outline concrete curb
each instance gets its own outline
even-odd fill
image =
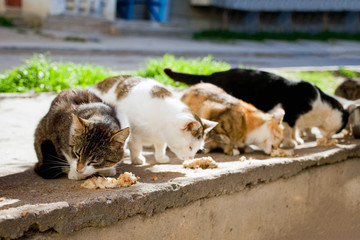
[[[82,181],[71,181],[66,179],[50,180],[42,180],[30,170],[21,173],[0,178],[0,189],[6,199],[20,199],[20,202],[10,204],[9,208],[3,206],[0,211],[0,236],[7,238],[18,238],[30,232],[42,233],[50,230],[65,235],[87,227],[102,227],[139,214],[151,215],[162,212],[169,208],[184,206],[200,199],[213,197],[236,192],[264,183],[275,181],[279,179],[292,177],[308,169],[360,157],[360,140],[348,139],[335,147],[320,147],[314,148],[315,142],[307,142],[307,148],[313,152],[308,155],[304,155],[305,149],[299,149],[295,152],[301,157],[293,158],[277,158],[258,160],[265,157],[261,154],[254,154],[254,158],[243,162],[238,161],[238,157],[231,157],[220,154],[211,154],[219,163],[219,169],[195,170],[183,169],[181,164],[157,165],[138,167],[130,165],[121,166],[121,171],[132,171],[141,177],[140,183],[128,188],[101,190],[86,190],[80,188]],[[30,191],[29,196],[33,193],[40,193],[55,186],[56,189],[51,193],[51,199],[47,198],[34,202],[24,199],[24,191]],[[151,179],[151,175],[169,174],[174,177],[165,177],[162,182],[155,182]],[[20,188],[16,195],[8,196],[10,188]]]

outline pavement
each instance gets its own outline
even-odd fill
[[[344,41],[332,41],[328,42],[312,41],[298,41],[294,42],[276,41],[263,41],[259,42],[249,41],[233,41],[225,43],[221,42],[197,41],[187,38],[166,37],[146,36],[111,36],[98,34],[87,37],[83,33],[80,37],[90,40],[86,42],[64,41],[67,36],[76,36],[80,33],[46,30],[39,32],[29,30],[25,33],[20,33],[15,29],[0,28],[0,70],[8,69],[21,63],[22,59],[30,57],[34,53],[49,52],[53,60],[67,60],[77,62],[89,62],[113,68],[115,70],[136,70],[144,66],[150,58],[159,57],[167,53],[180,57],[191,58],[212,55],[214,59],[228,62],[233,67],[243,66],[261,68],[281,68],[285,67],[295,69],[324,67],[336,68],[340,66],[346,66],[358,68],[360,64],[360,42]]]
[[[149,164],[144,166],[131,166],[127,158],[117,172],[130,171],[141,177],[139,185],[124,189],[91,191],[80,188],[81,181],[72,181],[65,178],[54,180],[43,180],[33,172],[32,167],[37,160],[33,148],[33,132],[40,118],[47,112],[51,100],[56,96],[52,93],[41,94],[0,94],[0,227],[0,237],[15,238],[28,234],[52,231],[62,234],[67,234],[91,226],[107,226],[123,219],[140,214],[150,216],[166,209],[182,206],[200,199],[212,197],[239,191],[250,186],[293,176],[310,168],[339,162],[360,157],[360,140],[349,138],[342,139],[338,145],[331,147],[316,147],[314,140],[310,140],[303,146],[295,150],[296,157],[286,158],[270,158],[259,152],[246,154],[247,160],[242,162],[235,156],[228,156],[218,153],[211,154],[219,164],[219,169],[195,170],[183,169],[180,161],[170,153],[171,164],[156,165],[152,156],[152,151],[148,150]],[[27,34],[19,34],[16,30],[0,28],[0,70],[8,69],[20,63],[22,58],[27,58],[35,52],[50,52],[53,59],[69,60],[79,62],[86,61],[114,68],[114,70],[136,70],[150,58],[169,53],[179,56],[192,57],[213,55],[215,59],[227,61],[233,66],[244,65],[272,69],[282,67],[298,69],[320,66],[328,68],[343,66],[358,68],[360,64],[360,43],[340,41],[330,43],[302,41],[294,43],[268,41],[264,42],[250,42],[242,41],[230,43],[216,43],[204,41],[199,42],[188,39],[128,36],[122,37],[99,36],[98,42],[68,42],[55,37],[54,32],[52,37],[37,34],[29,30]],[[154,181],[153,175],[159,180]]]

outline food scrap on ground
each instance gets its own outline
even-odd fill
[[[99,189],[97,188],[104,189],[120,187],[128,187],[132,185],[137,183],[138,177],[137,177],[133,174],[130,172],[125,172],[118,177],[119,178],[101,177],[93,177],[89,179],[86,180],[81,186],[81,187],[89,189]]]
[[[197,158],[190,160],[188,160],[184,161],[183,166],[185,168],[191,168],[195,169],[200,168],[204,169],[209,168],[217,168],[218,166],[218,164],[214,161],[212,157],[208,156],[208,157]]]
[[[247,160],[248,159],[244,156],[240,156],[242,157],[239,157],[239,161],[241,161],[242,162]]]
[[[289,157],[294,156],[294,150],[292,149],[285,150],[285,149],[278,148],[276,149],[272,149],[272,150],[270,154],[271,157]]]
[[[317,146],[330,146],[334,145],[338,143],[338,140],[333,138],[327,139],[329,138],[318,138],[316,142],[317,142]]]

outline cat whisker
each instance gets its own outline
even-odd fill
[[[49,160],[53,162],[60,163],[65,165],[69,165],[69,162],[68,164],[67,160],[60,158],[57,156],[49,154],[46,154],[49,156],[55,159],[47,159],[49,162]],[[53,161],[56,160],[58,161]]]
[[[53,176],[53,178],[57,178],[57,177],[62,175],[63,174],[65,173],[61,171],[59,172]]]
[[[62,169],[65,167],[60,165],[59,166],[55,166],[47,167],[47,169]]]

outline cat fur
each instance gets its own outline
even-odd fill
[[[166,154],[166,147],[176,154],[176,156],[182,160],[192,159],[198,150],[203,148],[205,135],[208,132],[216,125],[216,123],[205,119],[201,119],[196,115],[169,90],[163,85],[153,79],[125,75],[108,78],[98,83],[92,90],[106,102],[112,104],[125,113],[128,118],[131,130],[128,144],[131,160],[133,164],[144,164],[146,160],[142,153],[142,146],[153,145],[155,149],[155,160],[159,163],[169,163],[169,158]]]
[[[38,160],[35,166],[35,171],[44,178],[56,178],[66,173],[68,174],[68,178],[76,180],[83,179],[96,173],[109,176],[116,175],[115,165],[121,161],[123,154],[123,148],[125,141],[129,134],[129,128],[121,129],[121,125],[116,115],[114,108],[102,102],[102,100],[92,93],[85,90],[65,90],[57,95],[57,96],[52,102],[49,111],[41,120],[36,128],[35,135],[34,145]]]
[[[182,97],[182,101],[201,117],[210,120],[219,122],[209,133],[206,140],[205,149],[209,151],[212,149],[221,148],[227,155],[235,155],[239,154],[238,148],[244,149],[245,146],[254,145],[263,150],[266,154],[270,154],[272,148],[278,148],[283,139],[283,130],[282,121],[284,114],[284,110],[280,109],[276,109],[272,114],[263,112],[253,106],[228,94],[222,89],[212,84],[206,83],[200,83],[191,87],[185,91]]]
[[[298,144],[302,144],[303,140],[296,134],[296,129],[304,129],[313,127],[317,127],[321,132],[324,137],[330,137],[334,134],[340,132],[347,124],[349,114],[336,99],[322,91],[312,83],[304,81],[291,81],[275,74],[263,71],[246,69],[231,69],[227,71],[220,72],[216,72],[210,75],[202,75],[188,74],[176,72],[166,67],[164,71],[169,77],[177,81],[192,85],[202,82],[206,82],[211,83],[222,88],[228,93],[237,98],[252,104],[262,111],[267,112],[277,107],[282,107],[285,111],[285,115],[283,120],[284,128],[284,140],[281,146],[288,147],[293,147]]]

